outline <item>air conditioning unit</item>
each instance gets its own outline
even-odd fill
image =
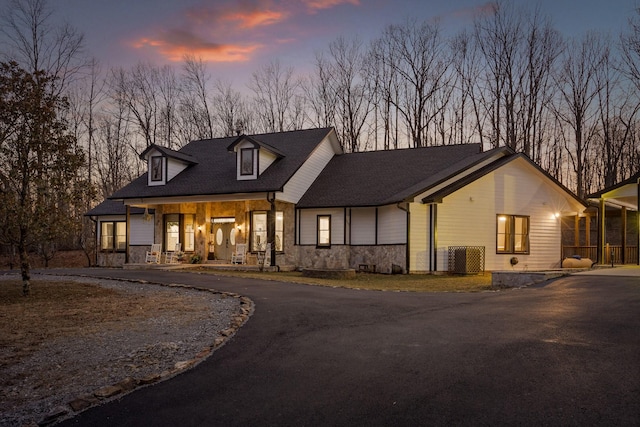
[[[484,272],[484,261],[485,247],[481,246],[458,246],[454,247],[449,247],[448,254],[449,272],[457,274],[478,274]]]

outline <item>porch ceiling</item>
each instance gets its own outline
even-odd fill
[[[612,204],[632,210],[637,211],[639,207],[638,204],[638,183],[629,183],[606,192],[601,193],[597,198],[593,197],[588,200],[595,201],[602,199],[608,204]]]

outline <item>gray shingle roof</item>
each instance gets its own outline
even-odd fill
[[[255,180],[240,181],[236,179],[236,155],[226,149],[237,139],[237,136],[207,140],[193,141],[181,149],[179,153],[197,159],[198,163],[190,166],[164,185],[158,186],[147,186],[147,172],[113,194],[110,199],[121,199],[224,194],[267,192],[279,191],[307,159],[320,142],[333,131],[332,127],[288,132],[255,135],[251,136],[285,155],[279,158]]]
[[[126,206],[120,201],[106,199],[101,203],[89,211],[85,213],[85,216],[91,216],[114,215],[126,215]],[[130,214],[141,214],[145,213],[143,208],[130,207]],[[154,213],[155,209],[150,209],[148,213]]]
[[[420,193],[426,189],[492,155],[492,152],[481,152],[480,144],[455,145],[343,154],[334,157],[298,203],[298,207],[304,208],[321,207],[333,207],[380,206],[403,201]]]
[[[194,164],[199,163],[192,156],[164,147],[158,145],[152,144],[140,154],[140,158],[144,159],[147,153],[153,149],[157,150],[166,156],[180,160],[186,163]]]

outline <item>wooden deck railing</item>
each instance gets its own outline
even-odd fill
[[[608,253],[605,253],[605,264],[610,264],[612,259],[614,264],[635,264],[638,260],[638,246],[626,246],[625,261],[622,261],[622,245],[609,245]],[[570,257],[576,255],[578,255],[584,258],[589,258],[595,262],[597,262],[597,246],[563,246],[563,258]]]

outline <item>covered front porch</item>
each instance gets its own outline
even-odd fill
[[[574,229],[575,237],[573,246],[563,246],[563,257],[577,255],[591,259],[602,265],[613,264],[635,264],[640,265],[640,253],[638,249],[640,245],[640,184],[640,172],[626,180],[613,186],[587,196],[588,201],[593,205],[586,212],[584,222],[576,216]],[[592,241],[592,220],[597,221],[596,236],[595,241]],[[581,227],[583,223],[584,235],[581,234]]]
[[[153,224],[153,243],[160,245],[162,253],[173,253],[173,260],[178,253],[179,262],[169,266],[163,266],[164,262],[147,263],[143,254],[150,249],[150,245],[142,246],[130,245],[127,241],[125,265],[135,267],[145,264],[159,264],[147,268],[181,268],[192,263],[196,265],[222,269],[229,268],[251,268],[266,264],[270,266],[295,264],[293,241],[288,235],[293,233],[293,204],[274,200],[274,195],[263,193],[259,195],[243,195],[232,199],[219,197],[215,200],[198,201],[150,200],[127,201],[127,206],[141,207],[149,210],[154,209]],[[127,227],[127,235],[131,236],[137,230]]]

